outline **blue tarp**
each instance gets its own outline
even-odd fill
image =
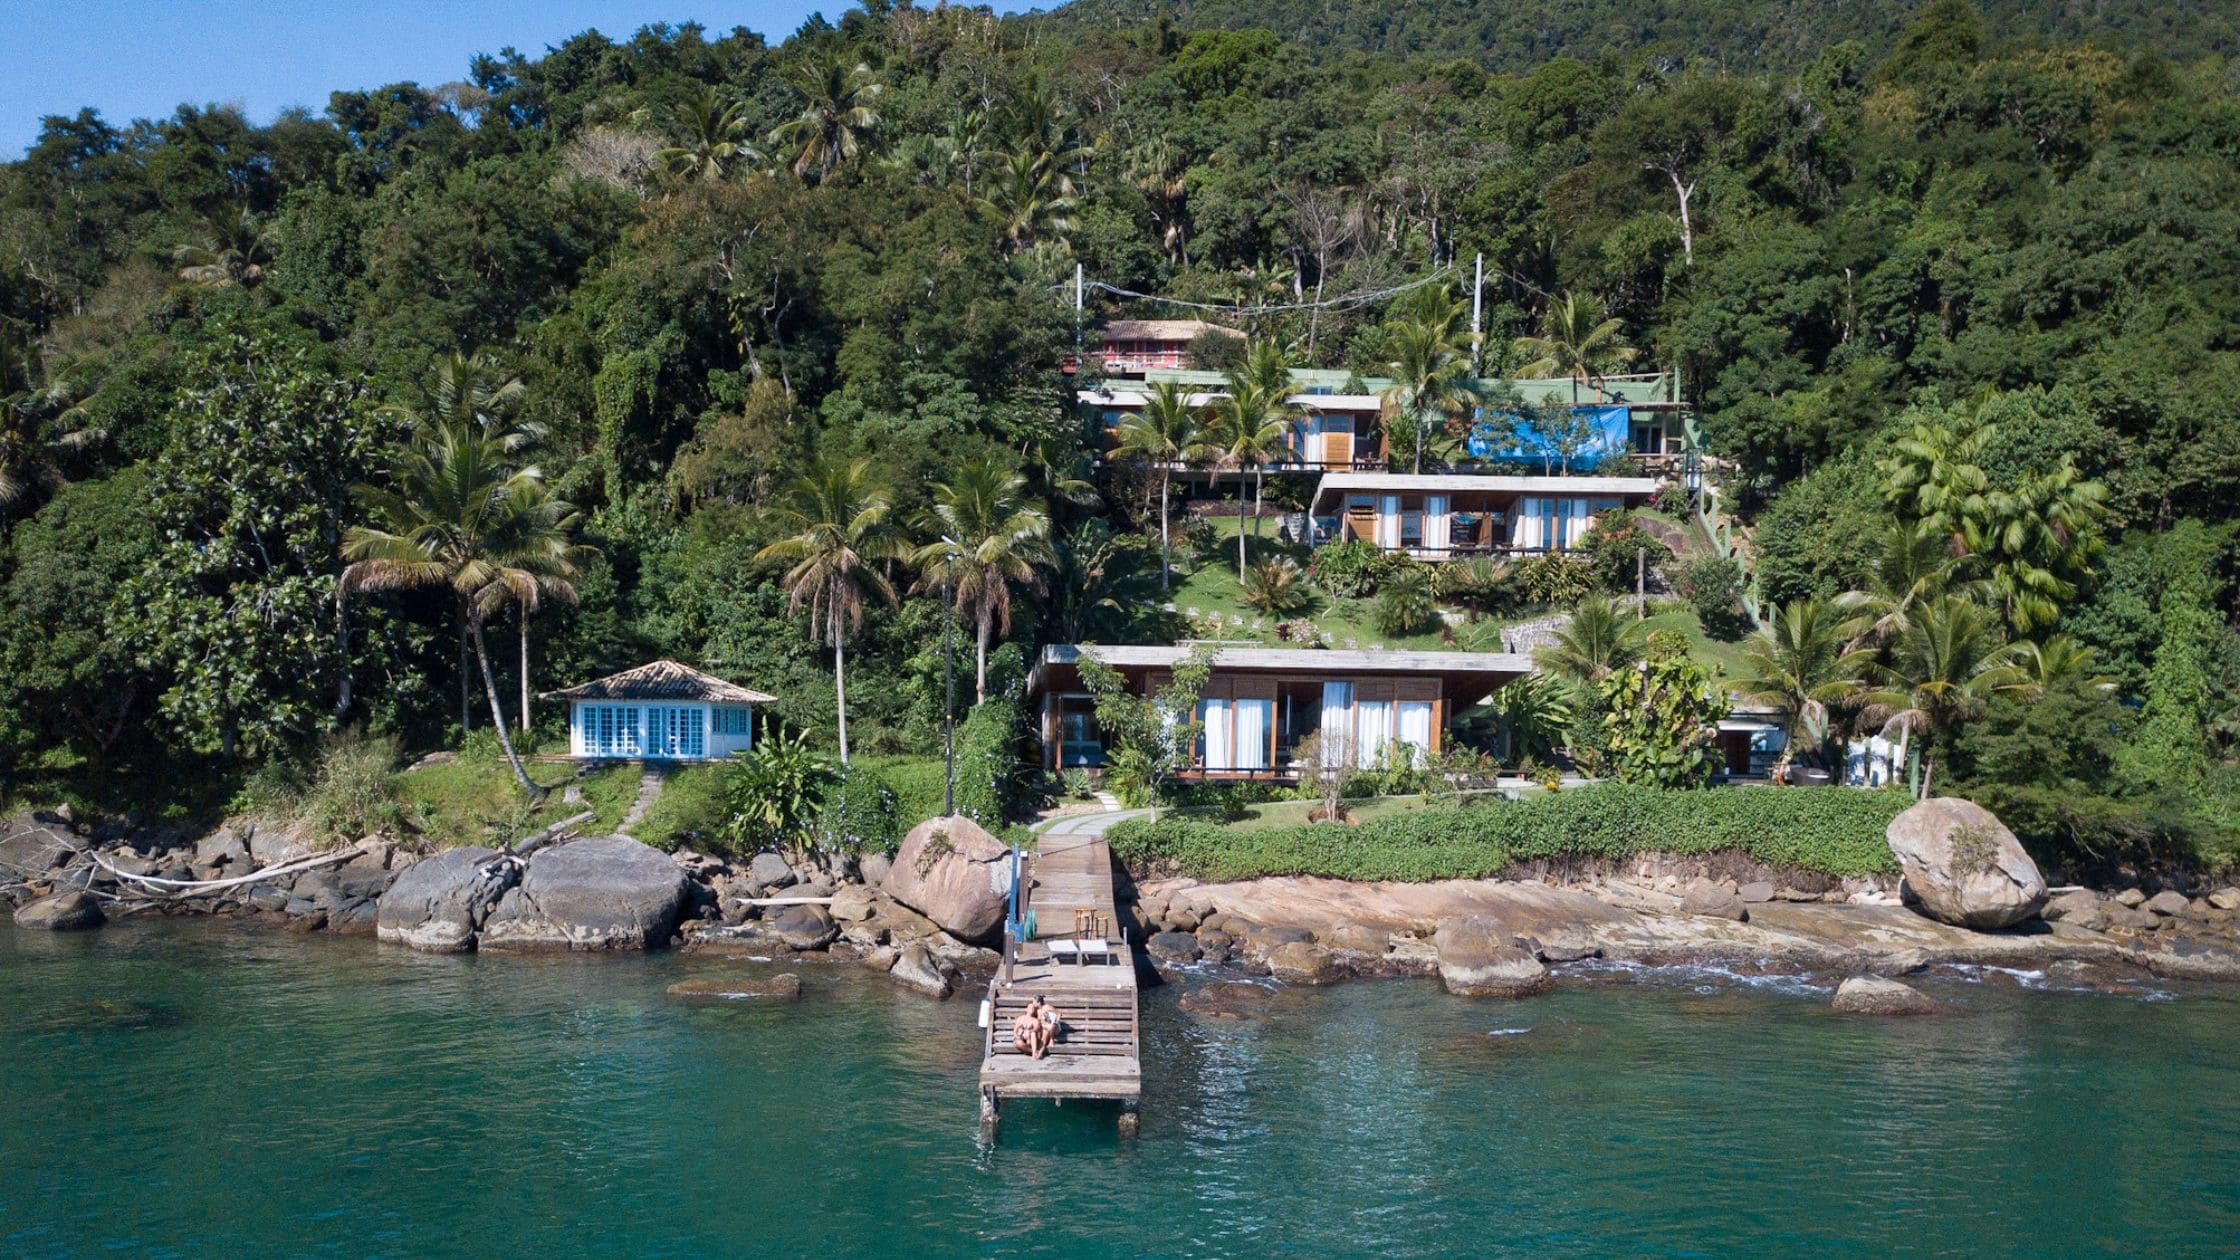
[[[1551,451],[1551,438],[1536,427],[1533,413],[1490,413],[1480,410],[1480,420],[1464,443],[1470,456],[1477,459],[1526,461],[1540,459]],[[1573,465],[1591,463],[1605,455],[1631,451],[1630,409],[1623,405],[1583,404],[1570,409],[1590,421],[1595,432],[1583,449],[1572,456]]]

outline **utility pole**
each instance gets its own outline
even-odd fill
[[[1084,339],[1083,332],[1085,301],[1085,271],[1084,264],[1077,260],[1076,267],[1074,301],[1074,309],[1076,328],[1076,350],[1078,355],[1081,351]]]
[[[1472,335],[1472,370],[1474,376],[1482,375],[1483,366],[1482,355],[1482,309],[1484,268],[1482,251],[1476,255],[1472,305],[1471,327]]]

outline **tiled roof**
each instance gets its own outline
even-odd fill
[[[776,697],[745,688],[674,661],[660,660],[567,689],[545,693],[545,698],[575,700],[686,700],[726,703],[771,703]]]

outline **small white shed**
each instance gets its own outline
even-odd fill
[[[726,681],[674,661],[662,660],[546,695],[570,702],[570,752],[577,759],[716,760],[753,747],[754,705],[773,702],[774,697]]]

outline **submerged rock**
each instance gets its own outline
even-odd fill
[[[883,880],[883,889],[893,899],[931,919],[938,927],[967,942],[986,944],[995,941],[1006,911],[1007,895],[997,881],[1010,850],[970,819],[962,816],[929,820],[912,829],[904,840]]]
[[[1315,986],[1334,983],[1347,978],[1348,972],[1329,949],[1307,942],[1288,942],[1268,952],[1267,963],[1272,977],[1282,983]]]
[[[1855,976],[1847,979],[1840,985],[1833,1000],[1833,1009],[1839,1012],[1880,1016],[1909,1016],[1935,1013],[1941,1009],[1937,1002],[1902,982],[1877,976]]]
[[[1273,996],[1270,990],[1260,985],[1239,981],[1232,981],[1206,985],[1184,996],[1179,1003],[1179,1008],[1186,1013],[1200,1018],[1234,1020],[1257,1018],[1265,1014]]]
[[[1439,975],[1448,992],[1461,996],[1518,998],[1545,992],[1553,983],[1545,966],[1532,954],[1515,945],[1503,921],[1488,916],[1441,921],[1434,936]]]
[[[688,877],[667,855],[624,835],[573,841],[533,853],[518,886],[500,898],[481,929],[480,946],[486,949],[640,950],[665,946],[678,927],[688,895]]]
[[[800,998],[803,984],[797,974],[783,973],[774,976],[752,977],[705,978],[677,982],[669,986],[666,992],[669,996],[695,1000],[736,1000],[771,997],[785,999]]]
[[[475,948],[476,933],[494,905],[514,886],[516,875],[512,863],[497,863],[485,870],[482,865],[496,854],[491,849],[469,846],[447,850],[407,867],[378,901],[375,932],[380,941],[400,944],[426,952],[463,952]]]
[[[1946,923],[1983,931],[2008,927],[2036,917],[2047,900],[2047,885],[2038,869],[2013,834],[1988,810],[1960,798],[1933,798],[1908,807],[1889,823],[1885,835],[1905,874],[1905,880],[1926,915]]]
[[[82,890],[72,889],[34,900],[15,910],[13,917],[18,926],[30,929],[57,931],[85,930],[101,927],[107,919],[97,899]]]

